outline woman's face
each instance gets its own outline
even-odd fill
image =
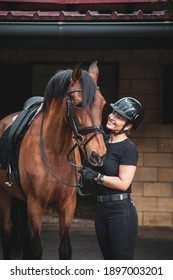
[[[118,131],[122,129],[126,123],[127,121],[128,120],[117,112],[113,110],[113,112],[112,113],[108,115],[108,118],[106,126],[109,130],[114,131]]]

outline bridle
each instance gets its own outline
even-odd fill
[[[44,148],[43,135],[43,124],[44,116],[43,114],[40,132],[40,145],[43,159],[49,172],[51,175],[53,177],[60,183],[67,185],[67,186],[76,187],[79,189],[81,186],[81,182],[79,182],[77,175],[77,169],[78,169],[82,168],[75,163],[77,162],[72,162],[70,159],[70,155],[78,146],[81,151],[80,147],[83,146],[85,153],[85,157],[88,158],[86,150],[86,146],[89,142],[93,138],[98,134],[100,133],[105,134],[102,126],[100,125],[89,126],[84,128],[80,128],[77,123],[75,119],[73,110],[72,105],[72,101],[71,94],[74,92],[82,92],[82,91],[81,87],[77,89],[69,90],[68,89],[66,102],[67,114],[66,113],[67,120],[72,129],[73,130],[75,143],[74,144],[67,154],[67,158],[70,164],[74,167],[75,167],[75,174],[76,184],[68,184],[67,182],[63,181],[52,171],[51,167],[48,162],[45,152]],[[90,134],[88,133],[93,133],[89,139],[87,140],[82,136],[85,134]]]
[[[71,126],[74,133],[74,137],[75,143],[70,150],[67,155],[67,158],[69,162],[71,165],[77,167],[75,168],[80,168],[80,167],[70,161],[69,157],[72,152],[77,147],[79,147],[83,146],[85,154],[85,156],[88,160],[88,158],[86,150],[86,146],[92,138],[94,138],[97,134],[101,133],[104,135],[103,127],[100,125],[89,126],[84,128],[79,128],[75,119],[72,107],[71,93],[76,92],[82,92],[82,89],[74,89],[70,91],[68,91],[68,93],[66,101],[67,111],[67,119],[70,126]],[[93,135],[88,138],[90,139],[87,140],[82,136],[90,133],[93,133]]]

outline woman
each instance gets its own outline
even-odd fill
[[[83,167],[79,170],[84,180],[88,180],[94,179],[97,183],[96,191],[97,199],[95,218],[95,226],[97,239],[104,259],[109,260],[113,260],[134,259],[134,254],[138,225],[138,219],[136,209],[130,196],[132,183],[136,170],[138,154],[135,144],[128,138],[129,133],[132,129],[136,130],[143,120],[144,116],[144,111],[139,101],[131,97],[126,97],[119,100],[115,104],[110,104],[114,111],[108,116],[108,120],[106,126],[110,133],[106,141],[107,151],[106,157],[102,166],[93,168],[94,170],[88,167]]]

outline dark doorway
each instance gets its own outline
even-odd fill
[[[2,118],[10,114],[21,110],[26,99],[30,97],[32,94],[32,65],[18,64],[2,64],[0,65],[0,69],[1,77],[0,75],[1,87],[1,92],[0,113],[0,118]]]
[[[164,90],[163,99],[163,123],[166,124],[173,124],[173,119],[172,102],[172,90],[173,72],[173,65],[167,65],[166,67],[165,65],[163,76],[163,86]]]
[[[105,130],[106,130],[105,124],[106,126],[107,121],[108,113],[109,115],[112,111],[112,106],[111,108],[110,103],[114,103],[118,100],[119,96],[118,90],[119,88],[118,66],[118,64],[112,63],[111,63],[99,63],[99,69],[100,69],[99,73],[99,77],[98,84],[100,88],[101,92],[104,97],[106,101],[106,103],[105,107],[103,111],[103,119],[102,124]]]

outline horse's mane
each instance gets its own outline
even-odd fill
[[[58,98],[58,99],[64,96],[68,89],[70,84],[70,79],[72,78],[72,74],[73,70],[69,69],[67,70],[61,70],[56,73],[49,81],[45,90],[44,97],[44,104],[43,108],[44,108],[46,103],[53,98]],[[93,80],[90,76],[88,72],[85,70],[83,70],[82,73],[80,80],[82,89],[83,91],[83,107],[87,106],[92,107],[93,104],[95,99],[96,85]]]

